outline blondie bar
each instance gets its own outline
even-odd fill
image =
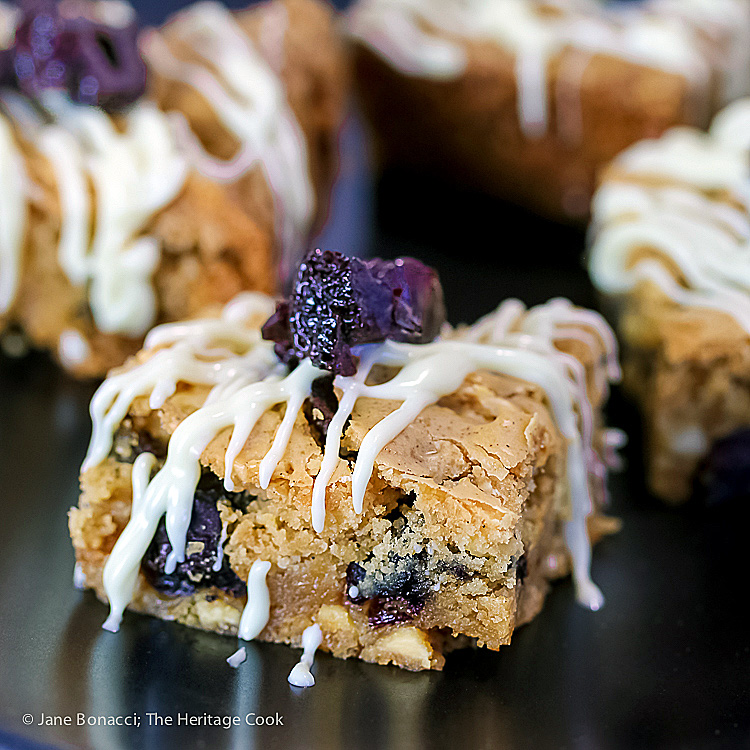
[[[417,670],[442,667],[446,650],[471,643],[496,650],[541,609],[550,581],[573,571],[579,601],[596,610],[604,600],[589,575],[590,541],[613,529],[602,513],[606,468],[617,436],[603,428],[601,408],[617,369],[614,335],[598,315],[559,299],[529,310],[513,299],[471,327],[443,326],[441,294],[435,275],[415,261],[362,261],[319,250],[304,259],[292,299],[276,307],[267,296],[242,294],[215,317],[162,326],[150,333],[143,351],[104,382],[91,404],[95,430],[82,473],[80,503],[69,515],[79,580],[111,605],[106,627],[117,630],[125,608],[221,633],[299,645],[320,642],[331,654]]]
[[[274,293],[290,259],[297,257],[326,206],[336,161],[335,139],[343,108],[343,52],[334,35],[332,14],[313,0],[277,1],[235,16],[216,2],[194,5],[160,31],[142,33],[140,45],[151,50],[163,35],[165,53],[179,41],[177,55],[191,58],[179,100],[169,95],[157,51],[140,58],[134,17],[111,17],[112,2],[66,3],[28,0],[14,14],[1,10],[9,29],[0,58],[3,87],[0,96],[0,332],[25,335],[33,346],[51,350],[66,368],[78,376],[101,376],[139,350],[146,332],[155,324],[197,315],[206,306],[224,304],[243,289]],[[112,60],[100,54],[92,61],[64,57],[72,36],[78,48],[92,35],[109,41]],[[46,75],[53,63],[71,74],[52,86]],[[108,96],[84,97],[89,78]],[[206,102],[199,92],[207,79],[214,98]],[[58,50],[50,61],[37,55],[39,49]],[[197,100],[204,119],[199,123],[192,115]],[[44,45],[36,37],[40,27],[50,34]],[[252,35],[263,22],[266,33]],[[265,24],[266,13],[279,21]],[[34,24],[42,16],[49,24]],[[210,154],[200,141],[210,142]]]
[[[358,0],[350,14],[349,28],[356,44],[355,64],[358,90],[377,137],[382,161],[445,174],[461,183],[492,193],[553,217],[580,221],[588,215],[597,170],[634,142],[680,124],[707,126],[717,107],[750,92],[750,6],[743,0],[645,0],[641,2],[605,2],[586,0]]]
[[[686,128],[674,129],[659,139],[644,141],[625,151],[606,171],[594,202],[589,268],[593,282],[604,295],[617,321],[624,348],[625,383],[641,404],[646,432],[646,449],[649,485],[655,494],[672,503],[684,502],[692,495],[696,475],[718,440],[722,443],[750,425],[750,266],[748,262],[750,235],[750,100],[740,100],[719,114],[708,134]]]

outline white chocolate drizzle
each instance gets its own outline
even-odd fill
[[[69,370],[73,370],[87,360],[91,352],[89,344],[83,335],[75,329],[66,329],[61,333],[58,345],[58,355],[64,367]]]
[[[188,45],[205,60],[206,64],[178,60],[158,31],[148,32],[143,36],[141,44],[145,58],[161,76],[188,84],[205,98],[223,125],[242,144],[239,151],[230,161],[222,161],[207,153],[180,113],[172,113],[179,122],[183,146],[198,170],[214,181],[234,183],[255,167],[262,169],[274,194],[277,231],[288,263],[293,263],[300,252],[310,230],[314,211],[314,196],[309,171],[306,140],[287,101],[284,84],[239,25],[230,11],[217,2],[199,2],[176,15],[169,23],[169,33]]]
[[[88,286],[89,301],[96,326],[103,332],[138,336],[146,332],[156,317],[156,301],[151,279],[160,259],[160,246],[156,239],[142,234],[151,218],[173,200],[182,187],[187,173],[187,163],[177,150],[173,133],[164,115],[154,105],[142,103],[128,112],[125,132],[119,132],[111,118],[97,108],[73,105],[58,97],[49,97],[45,106],[57,116],[57,125],[43,128],[39,136],[39,148],[52,163],[58,183],[63,215],[59,253],[61,266],[73,283]],[[89,203],[88,189],[89,180],[96,198],[95,206]],[[93,214],[96,225],[90,240],[89,235]]]
[[[14,41],[20,10],[18,7],[5,2],[0,2],[0,51],[6,50],[10,48]]]
[[[0,315],[8,311],[15,299],[20,279],[22,254],[27,222],[27,179],[22,156],[17,146],[12,128],[0,113]]]
[[[315,685],[315,679],[310,670],[314,662],[315,653],[322,642],[322,632],[319,624],[314,624],[303,630],[302,639],[303,653],[299,661],[293,668],[288,677],[288,682],[293,686],[302,688],[311,687]]]
[[[228,537],[226,525],[222,525],[222,529],[217,546],[216,556],[216,560],[212,567],[213,572],[219,572],[222,568],[224,557],[224,545]]]
[[[86,576],[84,571],[80,563],[76,563],[74,567],[73,580],[73,584],[76,589],[80,590],[84,590],[86,587]]]
[[[154,354],[137,367],[110,375],[98,389],[90,406],[93,428],[92,437],[83,467],[84,471],[102,462],[111,450],[114,433],[125,417],[134,399],[148,395],[151,408],[157,409],[173,394],[179,381],[213,386],[206,403],[218,400],[221,393],[229,393],[245,379],[249,382],[266,377],[280,368],[271,348],[262,342],[257,326],[270,316],[274,308],[272,300],[262,294],[242,293],[225,307],[221,318],[162,325],[150,332],[145,341],[145,350]]]
[[[712,69],[719,49],[722,103],[750,92],[750,9],[743,0],[646,0],[635,7],[630,4],[604,3],[593,0],[427,0],[361,0],[349,15],[349,32],[404,74],[450,81],[463,75],[468,61],[464,44],[467,39],[491,39],[516,57],[519,122],[527,138],[542,137],[548,130],[549,69],[551,60],[565,50],[576,50],[574,69],[561,71],[557,108],[568,123],[574,120],[573,132],[580,131],[579,114],[571,115],[566,105],[567,91],[571,83],[579,88],[588,63],[594,55],[612,56],[644,66],[681,75],[701,90],[704,110],[710,105]]]
[[[166,514],[166,528],[172,548],[166,567],[167,574],[183,561],[195,490],[201,474],[200,456],[212,440],[226,428],[232,432],[226,454],[225,486],[233,489],[232,470],[237,456],[263,412],[276,405],[285,404],[285,414],[260,468],[260,486],[266,489],[284,452],[297,416],[314,380],[325,373],[304,360],[291,372],[273,363],[272,345],[260,339],[258,328],[243,328],[242,320],[258,319],[259,308],[271,309],[270,299],[246,294],[227,307],[222,318],[162,326],[151,333],[146,346],[154,346],[152,356],[108,378],[92,400],[93,435],[84,470],[101,462],[109,453],[115,432],[135,398],[150,396],[152,408],[158,408],[181,381],[213,387],[203,405],[183,420],[172,432],[164,465],[138,496],[130,523],[118,540],[105,567],[105,586],[111,605],[110,623],[118,622],[133,593],[139,565],[161,517]],[[508,301],[476,325],[429,344],[412,345],[389,342],[358,347],[354,353],[361,359],[356,375],[334,379],[343,396],[328,431],[321,469],[315,484],[311,513],[315,530],[321,532],[325,521],[325,489],[337,462],[342,429],[358,398],[364,397],[399,401],[401,405],[372,428],[361,441],[352,476],[352,504],[360,513],[378,453],[420,415],[423,409],[458,389],[468,374],[483,369],[533,382],[543,389],[558,427],[567,444],[567,485],[571,516],[565,531],[572,560],[578,600],[595,610],[604,602],[589,573],[591,552],[585,522],[592,509],[592,492],[604,477],[604,465],[594,446],[594,421],[582,363],[554,347],[557,341],[579,339],[607,353],[609,380],[618,377],[615,342],[610,330],[597,314],[576,309],[567,300],[556,300],[527,312],[519,301]],[[367,373],[375,363],[399,369],[389,381],[375,385],[366,384]],[[255,594],[248,598],[248,607],[258,608]],[[258,583],[251,572],[250,590]],[[606,390],[607,377],[596,386]]]
[[[588,268],[595,286],[608,295],[627,293],[643,282],[651,282],[678,305],[715,309],[729,314],[750,334],[750,98],[734,103],[718,116],[709,134],[686,128],[673,129],[658,140],[643,141],[628,149],[616,160],[613,175],[606,180],[595,196],[593,208],[592,245]],[[672,269],[679,269],[679,280]]]
[[[115,28],[125,28],[137,20],[137,16],[135,10],[129,3],[124,0],[99,0],[94,3],[91,10],[95,18],[102,23]]]
[[[252,563],[247,582],[247,602],[242,614],[238,630],[239,638],[247,641],[252,640],[260,634],[268,622],[270,614],[270,597],[266,581],[266,577],[271,567],[271,562],[257,560]]]
[[[177,196],[187,175],[187,163],[177,150],[176,139],[167,117],[151,104],[141,103],[124,116],[124,130],[118,130],[113,120],[98,108],[72,104],[57,92],[47,92],[43,100],[45,113],[55,121],[49,124],[11,92],[3,92],[2,102],[51,165],[57,185],[61,218],[58,254],[60,266],[72,284],[85,287],[94,322],[101,332],[140,337],[155,321],[157,306],[151,278],[160,260],[161,249],[157,240],[145,234],[151,219]],[[11,305],[18,288],[27,211],[27,181],[23,171],[23,157],[4,117],[0,116],[0,277],[0,313]]]
[[[243,646],[236,651],[231,655],[226,660],[230,667],[236,669],[243,663],[247,660],[247,652],[246,647]]]
[[[144,452],[137,457],[132,468],[132,503],[130,520],[116,543],[121,547],[117,555],[111,555],[103,573],[103,584],[110,600],[111,613],[103,625],[104,629],[116,632],[119,628],[122,612],[130,601],[136,584],[139,566],[143,553],[135,560],[139,547],[131,541],[146,536],[152,540],[163,512],[153,508],[153,503],[146,503],[144,496],[156,458],[152,453]],[[128,592],[126,599],[124,591]]]

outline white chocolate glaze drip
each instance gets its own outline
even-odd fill
[[[151,472],[156,460],[153,454],[146,452],[137,456],[132,469],[132,503],[130,520],[117,542],[120,547],[117,555],[113,552],[103,573],[104,586],[110,598],[111,611],[102,628],[115,632],[119,629],[122,613],[132,597],[137,579],[138,570],[143,553],[136,559],[140,547],[130,541],[142,537],[153,538],[163,511],[159,513],[153,506],[153,502],[144,501],[145,490],[149,483]],[[127,599],[123,598],[126,590],[129,594]]]
[[[137,367],[110,375],[95,393],[90,409],[93,425],[93,434],[83,467],[84,471],[102,462],[111,450],[113,436],[134,400],[148,395],[151,408],[157,409],[175,392],[178,381],[214,387],[206,402],[218,400],[221,393],[228,393],[245,379],[249,383],[269,376],[280,367],[271,348],[261,338],[258,326],[270,316],[274,308],[272,300],[264,295],[249,292],[241,294],[226,306],[220,318],[162,325],[150,332],[145,341],[145,350],[154,354]]]
[[[49,124],[12,92],[3,92],[2,103],[51,164],[57,185],[61,218],[58,254],[60,266],[73,285],[85,287],[94,322],[100,331],[140,337],[153,323],[158,311],[151,278],[160,260],[161,249],[156,239],[146,235],[150,220],[176,197],[184,184],[188,164],[176,149],[176,140],[166,116],[151,104],[141,103],[124,116],[124,128],[120,132],[111,118],[98,108],[72,104],[57,92],[48,92],[43,101],[47,115],[55,121]],[[6,120],[0,115],[0,179],[3,185],[0,200],[0,312],[9,308],[18,289],[27,210],[27,186],[21,153]]]
[[[242,614],[238,630],[239,639],[250,641],[257,637],[267,624],[270,614],[270,597],[266,581],[266,577],[271,567],[271,563],[265,561],[255,560],[251,567],[247,583],[247,603]]]
[[[578,51],[572,76],[562,71],[558,108],[570,123],[564,98],[569,84],[580,87],[585,67],[592,56],[600,54],[617,57],[644,66],[682,75],[704,91],[704,108],[709,105],[712,62],[718,49],[722,50],[723,101],[748,93],[750,86],[750,9],[743,0],[646,0],[635,7],[630,4],[607,4],[591,0],[431,0],[361,0],[349,15],[349,31],[404,74],[444,80],[456,79],[466,70],[467,58],[464,42],[468,39],[489,39],[511,52],[516,58],[519,120],[523,131],[530,139],[544,135],[548,129],[549,65],[553,58],[570,47]],[[572,132],[581,130],[577,123]]]
[[[28,98],[17,92],[10,89],[0,89],[0,108],[10,116],[11,120],[15,122],[21,132],[35,133],[45,122],[41,112]]]
[[[226,660],[230,667],[236,669],[243,663],[247,660],[247,652],[246,647],[243,646],[236,651],[231,655]]]
[[[127,123],[124,133],[118,132],[112,119],[97,108],[73,105],[60,98],[49,97],[45,106],[57,116],[57,125],[44,128],[39,135],[39,149],[51,160],[58,181],[63,217],[59,253],[61,266],[73,283],[87,285],[92,313],[97,326],[103,332],[138,336],[146,332],[156,317],[156,301],[151,279],[160,259],[160,248],[156,239],[142,234],[151,218],[174,199],[182,187],[187,173],[187,164],[177,150],[173,134],[164,115],[152,105],[144,103],[133,108],[126,117]],[[96,201],[94,205],[89,204],[88,189],[90,181]],[[95,228],[89,240],[90,224],[95,213]]]
[[[87,360],[91,353],[89,344],[85,338],[81,333],[74,329],[66,329],[61,333],[58,345],[58,355],[61,362],[66,369],[73,370]]]
[[[625,151],[615,163],[613,175],[603,184],[594,199],[592,245],[589,267],[593,282],[604,294],[624,294],[646,281],[656,284],[669,298],[680,305],[715,309],[729,314],[750,334],[750,99],[735,102],[718,116],[709,134],[685,128],[672,130],[659,140],[642,142]],[[680,280],[671,269],[679,269]]]
[[[0,113],[0,314],[6,312],[13,303],[17,292],[21,272],[22,250],[25,236],[27,219],[27,179],[22,156],[17,146],[12,128]]]
[[[105,568],[105,586],[111,605],[110,623],[118,622],[130,599],[140,563],[161,516],[166,514],[166,527],[172,549],[165,568],[168,574],[184,559],[186,536],[191,517],[194,493],[201,474],[200,455],[222,430],[232,430],[226,456],[225,486],[232,490],[234,462],[260,417],[267,410],[282,403],[286,409],[272,446],[260,465],[260,486],[266,489],[287,446],[293,425],[315,379],[326,373],[304,361],[291,373],[275,364],[271,344],[261,340],[257,329],[242,328],[242,320],[258,319],[261,308],[270,311],[271,301],[258,295],[244,295],[227,307],[222,318],[156,328],[146,343],[153,348],[152,356],[109,378],[96,393],[91,410],[95,430],[83,470],[93,467],[109,454],[114,434],[135,398],[150,396],[152,408],[158,408],[181,381],[213,387],[203,406],[180,422],[171,436],[166,461],[137,501],[137,510],[115,546]],[[571,515],[565,536],[572,556],[578,599],[594,610],[602,605],[602,595],[589,577],[590,549],[585,520],[592,510],[591,483],[603,479],[603,465],[595,450],[593,417],[582,363],[554,347],[556,341],[579,339],[607,353],[610,379],[617,376],[615,343],[610,330],[596,314],[579,310],[563,299],[528,311],[518,301],[510,301],[473,327],[455,332],[432,344],[412,345],[391,342],[357,347],[360,364],[356,375],[334,379],[343,396],[329,429],[321,469],[315,484],[312,511],[314,529],[322,531],[325,520],[325,489],[337,463],[342,429],[358,397],[392,400],[402,404],[364,435],[352,475],[352,507],[360,513],[378,453],[430,405],[458,389],[468,374],[481,370],[510,375],[539,385],[544,390],[557,424],[567,443],[567,478]],[[367,372],[375,363],[400,368],[389,382],[366,385]]]
[[[310,670],[314,662],[314,656],[322,641],[322,632],[319,624],[313,624],[304,630],[302,637],[303,654],[299,661],[292,669],[288,677],[288,682],[293,686],[302,688],[315,686],[315,679]]]
[[[223,125],[241,144],[240,151],[229,161],[221,161],[207,153],[182,118],[181,133],[191,160],[202,173],[216,181],[235,182],[256,166],[263,170],[274,196],[277,227],[282,247],[292,263],[301,250],[311,227],[314,209],[314,196],[310,179],[306,140],[286,99],[284,84],[225,7],[216,2],[200,2],[177,15],[169,24],[169,32],[191,47],[207,64],[180,60],[172,54],[168,45],[157,31],[143,36],[142,49],[150,65],[162,76],[188,84],[205,98]]]

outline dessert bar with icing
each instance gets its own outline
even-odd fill
[[[156,322],[157,305],[151,279],[159,263],[161,247],[156,239],[143,232],[154,216],[172,202],[183,188],[188,172],[188,162],[178,150],[167,118],[152,104],[142,103],[126,114],[119,131],[111,117],[98,108],[73,104],[53,91],[44,96],[44,112],[53,118],[49,123],[30,104],[9,92],[4,97],[10,111],[15,110],[24,126],[24,138],[29,138],[51,167],[60,200],[60,224],[57,254],[60,267],[72,284],[85,288],[95,327],[104,333],[140,337]],[[26,204],[29,179],[25,172],[23,152],[11,125],[4,117],[1,122],[6,179],[0,193],[8,198],[3,212],[10,219],[7,233],[2,242],[3,293],[0,299],[0,312],[7,312],[17,297],[22,272],[22,254],[30,211]]]
[[[343,55],[334,34],[330,12],[312,0],[276,1],[235,16],[217,3],[199,3],[180,14],[164,31],[145,31],[140,40],[149,68],[149,96],[116,113],[71,101],[70,92],[37,84],[30,99],[24,79],[0,90],[0,329],[21,329],[35,346],[52,349],[66,368],[79,375],[100,375],[136,351],[153,324],[196,314],[203,306],[225,302],[242,289],[274,291],[283,265],[296,255],[326,201],[335,167],[335,140],[343,104]],[[189,89],[179,101],[159,96],[164,57],[190,68]],[[3,6],[5,55],[15,55],[15,68],[19,70],[20,41],[13,48],[14,28],[27,23],[23,12],[56,12],[29,4],[16,13]],[[223,172],[198,143],[210,136],[215,144],[239,145],[241,167]],[[190,114],[196,100],[202,104],[204,78],[222,92],[210,100],[203,119],[215,111],[217,123],[190,123]],[[105,19],[111,2],[81,5]],[[306,86],[321,89],[317,103],[304,99]],[[288,93],[284,76],[294,76],[298,89]],[[314,46],[327,34],[332,43],[323,51]],[[288,34],[293,36],[294,54],[285,58]],[[242,195],[236,193],[234,183],[245,178]]]
[[[360,47],[358,67],[361,96],[372,119],[386,158],[450,173],[464,181],[557,216],[585,217],[597,169],[631,143],[682,123],[705,126],[716,108],[750,92],[750,7],[742,0],[644,0],[640,2],[604,2],[589,0],[359,0],[349,15],[349,30]],[[415,145],[423,126],[435,131],[427,143],[442,139],[446,146],[431,154]],[[392,122],[393,114],[408,101],[415,116],[402,122]],[[389,92],[393,92],[397,102],[388,103]]]
[[[750,85],[749,20],[747,6],[739,0],[647,0],[637,3],[609,3],[596,0],[506,0],[502,3],[485,0],[362,0],[352,13],[350,24],[352,34],[407,74],[442,79],[456,78],[465,72],[469,60],[460,38],[489,39],[512,51],[516,59],[519,123],[529,139],[542,135],[549,126],[548,98],[549,70],[553,58],[571,46],[581,53],[576,63],[578,77],[586,75],[584,67],[596,54],[620,58],[645,67],[676,73],[701,86],[703,101],[697,105],[705,112],[710,106],[713,61],[710,37],[734,28],[729,47],[720,64],[719,98],[725,103],[747,92]],[[569,119],[581,119],[574,112]]]
[[[87,584],[111,605],[105,628],[118,629],[125,607],[238,636],[299,643],[304,630],[320,625],[323,648],[336,654],[418,669],[442,666],[444,649],[470,638],[494,648],[508,642],[515,626],[533,617],[541,606],[548,580],[572,569],[579,601],[596,610],[604,600],[590,577],[590,533],[599,534],[607,464],[620,436],[602,428],[599,408],[618,369],[613,334],[600,317],[560,299],[529,310],[512,299],[472,327],[445,330],[428,344],[391,341],[355,345],[356,372],[334,377],[307,359],[282,365],[259,328],[274,309],[270,298],[245,294],[231,302],[218,317],[161,326],[148,335],[143,353],[105,381],[92,401],[93,437],[83,469],[81,501],[70,520],[78,564]],[[205,532],[213,523],[202,509],[205,497],[213,497],[218,520],[210,545]],[[332,403],[317,389],[332,378]]]
[[[722,440],[722,451],[729,449],[724,440],[750,426],[750,411],[746,385],[750,364],[750,262],[750,100],[739,100],[718,115],[708,133],[686,128],[673,129],[659,139],[640,142],[623,153],[606,171],[594,201],[589,268],[593,283],[613,305],[626,346],[627,381],[642,403],[648,432],[650,482],[656,493],[673,502],[684,501],[692,494],[694,476],[716,442]]]

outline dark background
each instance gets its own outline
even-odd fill
[[[0,358],[0,748],[79,747],[99,749],[185,747],[226,748],[495,748],[506,749],[750,748],[750,637],[742,603],[748,590],[747,511],[737,505],[707,512],[697,503],[677,511],[662,508],[643,488],[637,416],[619,394],[614,397],[611,420],[631,433],[627,470],[612,481],[613,511],[624,519],[624,530],[595,550],[593,573],[608,599],[604,610],[591,614],[575,604],[570,582],[557,584],[539,618],[516,634],[513,645],[496,654],[485,650],[451,654],[444,672],[418,674],[317,655],[317,686],[307,691],[291,690],[285,679],[300,652],[280,645],[248,644],[248,661],[235,671],[223,661],[237,648],[237,641],[128,613],[118,635],[101,630],[106,607],[71,586],[73,555],[66,530],[66,510],[77,501],[77,475],[91,429],[86,408],[94,387],[69,380],[41,354],[17,362]],[[439,267],[452,321],[469,321],[491,310],[503,297],[518,296],[530,304],[561,295],[588,306],[596,302],[580,262],[586,239],[581,231],[554,226],[521,211],[419,175],[390,171],[374,186],[368,176],[361,129],[351,120],[342,138],[343,162],[332,217],[318,244],[343,250],[389,256],[412,253]],[[190,728],[146,727],[147,711],[164,714],[283,714],[284,727]],[[42,714],[55,715],[141,715],[140,729],[35,726]],[[139,3],[145,22],[155,22],[182,2]],[[35,716],[31,727],[21,723],[26,712]]]

